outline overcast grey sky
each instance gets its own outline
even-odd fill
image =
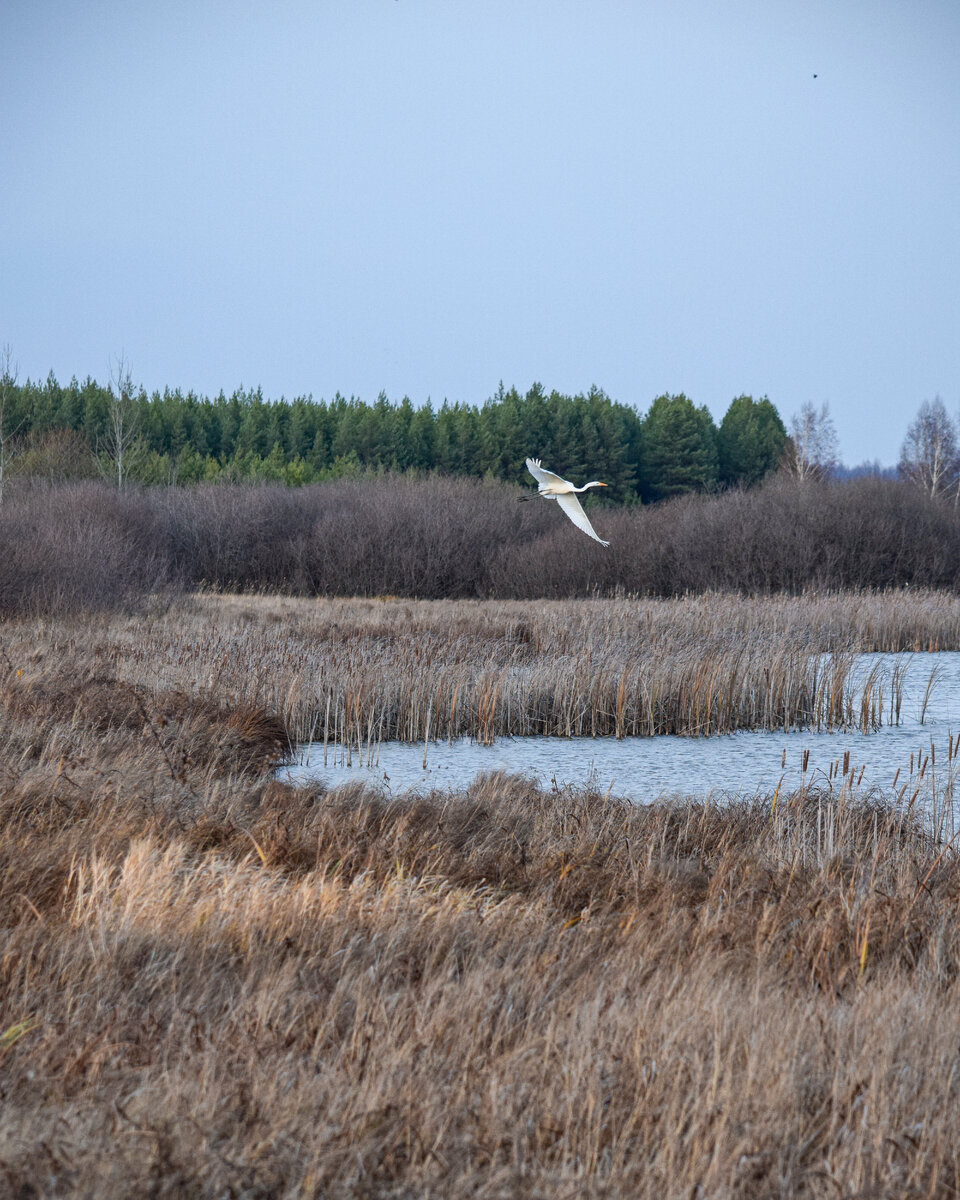
[[[644,412],[657,393],[684,391],[720,418],[735,394],[769,395],[786,419],[806,401],[830,403],[845,460],[895,461],[905,428],[921,401],[939,394],[954,413],[960,403],[960,7],[952,0],[327,0],[249,4],[239,0],[4,0],[0,17],[0,344],[10,343],[22,378],[109,376],[110,360],[123,350],[137,383],[210,393],[259,384],[268,397],[314,394],[483,402],[501,381],[524,390],[534,381],[572,394],[593,384]]]

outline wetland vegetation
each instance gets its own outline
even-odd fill
[[[450,724],[576,722],[614,735],[632,713],[631,679],[657,679],[664,720],[700,733],[706,721],[783,722],[816,712],[859,721],[863,702],[842,673],[810,674],[820,654],[960,647],[960,599],[917,590],[882,593],[487,602],[166,594],[127,610],[19,615],[0,624],[0,1176],[11,1195],[300,1196],[953,1196],[960,1182],[957,1047],[960,1042],[960,862],[911,806],[859,795],[836,803],[812,790],[730,804],[627,803],[583,789],[544,790],[525,780],[488,775],[463,791],[391,799],[359,786],[335,791],[277,783],[268,770],[330,708],[352,726]]]

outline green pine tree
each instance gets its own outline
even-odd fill
[[[718,474],[716,429],[706,406],[697,407],[682,393],[678,395],[662,395],[654,401],[643,423],[643,491],[654,500],[689,492],[706,490],[716,485]]]
[[[717,438],[719,477],[721,482],[728,485],[742,484],[748,486],[758,483],[766,474],[777,467],[786,445],[786,429],[774,405],[765,396],[756,402],[747,394],[733,399],[719,427]]]

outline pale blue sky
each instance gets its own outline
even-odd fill
[[[351,0],[260,3],[164,0],[6,0],[0,11],[0,344],[10,343],[22,378],[108,376],[111,359],[123,350],[139,383],[210,393],[259,384],[268,396],[312,394],[483,402],[501,381],[524,390],[535,380],[571,394],[594,385],[643,412],[658,393],[684,391],[719,417],[737,393],[768,394],[786,418],[805,401],[830,403],[845,460],[895,461],[904,430],[920,402],[938,393],[954,413],[960,402],[960,6],[953,0]]]

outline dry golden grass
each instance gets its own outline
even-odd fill
[[[812,793],[765,803],[633,807],[586,792],[546,793],[520,780],[488,776],[462,795],[391,801],[359,790],[331,794],[279,785],[262,772],[304,687],[301,654],[332,654],[353,625],[427,642],[437,610],[205,598],[190,609],[93,623],[4,625],[0,634],[0,1193],[15,1196],[601,1197],[954,1196],[960,1184],[960,863],[906,812],[858,801],[828,806]],[[835,643],[850,648],[882,609],[854,599],[811,600],[809,609],[723,600],[738,635],[762,641],[766,626],[816,641],[831,610]],[[569,625],[584,643],[599,616],[589,605],[550,614],[517,605],[445,610],[489,649],[509,622],[526,621],[532,638]],[[649,637],[709,637],[723,619],[683,602],[651,610]],[[922,597],[911,623],[898,615],[885,625],[905,636],[956,620],[955,602]]]
[[[858,650],[906,650],[960,647],[960,602],[939,593],[896,593],[747,599],[717,594],[675,601],[623,600],[511,602],[302,599],[203,596],[143,620],[102,619],[98,654],[102,672],[128,682],[180,691],[204,689],[218,701],[243,702],[281,712],[293,741],[319,740],[368,749],[380,741],[470,736],[484,742],[501,735],[630,736],[665,733],[712,734],[740,729],[850,726],[867,730],[896,717],[896,681],[875,676],[864,681],[851,676],[852,653]],[[31,654],[72,653],[59,624],[48,627]],[[10,661],[33,658],[11,646]]]

